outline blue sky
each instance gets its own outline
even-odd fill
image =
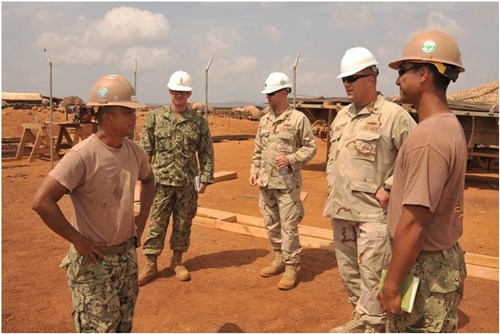
[[[370,49],[379,62],[380,73],[378,87],[387,97],[397,94],[396,72],[386,67],[389,62],[398,58],[407,40],[417,32],[429,29],[444,30],[453,35],[462,51],[463,64],[466,69],[457,82],[450,85],[449,92],[463,90],[498,80],[499,66],[499,2],[209,2],[2,2],[2,91],[15,92],[38,92],[49,95],[49,68],[43,49],[47,48],[53,62],[53,95],[57,97],[76,95],[87,101],[90,88],[98,78],[106,74],[121,74],[134,84],[134,61],[137,60],[137,96],[140,101],[148,103],[165,103],[169,102],[166,84],[171,73],[182,68],[193,76],[194,89],[191,101],[205,101],[205,69],[209,61],[213,57],[209,73],[209,103],[243,101],[262,104],[266,100],[260,92],[269,72],[283,71],[293,78],[292,66],[299,51],[300,56],[297,68],[297,94],[307,96],[346,96],[340,80],[336,79],[344,51],[352,47],[361,46]]]

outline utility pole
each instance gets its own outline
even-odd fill
[[[296,58],[293,68],[293,107],[295,110],[296,106],[296,67],[297,67],[300,55],[300,52],[298,52]]]
[[[206,71],[206,75],[205,96],[205,118],[208,119],[208,72],[212,62],[213,58],[214,57],[211,57],[206,67],[205,73]]]
[[[53,169],[53,105],[52,84],[52,61],[48,53],[47,49],[44,49],[45,54],[47,58],[49,65],[49,72],[50,94],[50,99],[49,103],[50,113],[50,120],[49,137],[48,141],[50,148],[50,153],[51,169]]]
[[[134,60],[134,88],[136,96],[137,96],[137,84],[136,86],[137,82],[137,60]]]
[[[134,63],[134,88],[135,94],[137,97],[137,61],[135,58]],[[136,128],[134,125],[133,141],[135,142],[136,140]]]

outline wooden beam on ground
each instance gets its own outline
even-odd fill
[[[487,256],[478,254],[466,253],[465,256],[465,260],[468,264],[497,269],[498,271],[499,265],[499,258],[497,257]]]
[[[237,177],[237,172],[223,171],[219,172],[214,173],[214,182],[219,182],[234,179],[238,178]],[[139,180],[136,184],[135,188],[134,197],[134,202],[136,202],[140,200],[140,182]]]
[[[220,172],[215,172],[214,175],[214,182],[219,182],[229,180],[238,178],[237,177],[237,172],[222,171]]]
[[[491,268],[477,265],[470,264],[466,263],[467,275],[472,277],[476,277],[486,279],[492,280],[499,281],[499,273],[498,269]]]
[[[192,223],[197,225],[250,236],[263,238],[267,238],[267,233],[264,227],[263,218],[243,215],[212,209],[198,207],[197,214]],[[465,258],[468,276],[499,281],[498,261],[498,257],[494,257],[476,254],[466,253]],[[299,225],[299,231],[302,247],[325,249],[334,251],[333,234],[332,230]],[[139,203],[135,203],[135,211],[138,212],[140,208]]]

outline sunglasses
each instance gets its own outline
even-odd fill
[[[173,90],[169,90],[170,94],[175,95],[185,95],[189,93],[188,91],[181,91]]]
[[[373,74],[361,74],[359,75],[353,75],[345,77],[342,78],[342,82],[345,83],[345,82],[352,83],[356,82],[358,79],[366,77],[371,75]]]
[[[399,76],[403,76],[407,71],[419,68],[425,66],[425,64],[419,64],[417,65],[401,67],[398,68],[398,74]]]
[[[275,94],[283,90],[283,89],[269,93],[265,94],[269,97],[276,95]]]

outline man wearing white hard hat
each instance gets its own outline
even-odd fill
[[[158,277],[157,258],[162,252],[171,215],[173,219],[172,233],[170,239],[170,248],[173,252],[170,267],[175,273],[176,278],[182,281],[188,281],[191,277],[190,273],[182,263],[182,255],[189,249],[192,222],[197,210],[198,193],[204,193],[207,185],[214,182],[214,153],[211,137],[207,120],[189,107],[188,100],[192,92],[192,82],[191,77],[186,71],[176,71],[171,75],[167,85],[171,99],[171,104],[154,110],[146,117],[141,137],[141,143],[151,160],[156,182],[155,196],[152,208],[147,238],[144,243],[143,250],[146,257],[146,264],[139,276],[139,285],[144,285]]]
[[[265,83],[265,88],[261,93],[266,94],[270,109],[268,113],[261,118],[255,140],[255,146],[251,166],[249,182],[252,186],[258,185],[260,189],[259,196],[259,207],[264,217],[264,222],[274,255],[273,261],[259,272],[262,277],[271,277],[286,271],[278,284],[278,289],[289,290],[296,286],[298,273],[300,269],[300,256],[301,248],[298,230],[298,225],[304,215],[304,211],[300,196],[302,182],[301,170],[314,156],[316,152],[316,144],[311,125],[307,117],[302,113],[289,107],[287,97],[291,90],[292,84],[288,76],[280,72],[274,72],[269,75]]]
[[[67,270],[68,283],[72,294],[74,324],[77,332],[131,332],[134,312],[138,293],[138,269],[136,249],[139,245],[154,195],[154,178],[146,153],[142,147],[128,138],[134,131],[136,120],[135,109],[146,107],[136,101],[134,89],[125,78],[117,75],[106,75],[98,80],[92,88],[88,105],[97,108],[98,131],[72,148],[59,162],[44,180],[34,198],[32,206],[49,228],[71,243],[68,253],[60,265]],[[65,194],[69,194],[72,205],[72,213],[70,222],[65,218],[57,203]],[[134,216],[134,192],[137,180],[141,180],[140,213]]]
[[[386,215],[392,180],[394,164],[398,151],[416,124],[408,112],[398,105],[386,100],[376,89],[378,71],[376,59],[368,49],[361,47],[355,47],[346,51],[341,63],[341,72],[338,76],[342,81],[349,100],[350,104],[339,111],[330,127],[330,145],[326,170],[329,195],[325,205],[324,215],[332,218],[335,252],[341,278],[348,293],[348,298],[354,309],[350,320],[340,326],[333,328],[330,332],[339,332],[380,331],[384,327],[385,319],[377,299],[378,287],[383,266],[390,259],[390,246],[387,237]]]

